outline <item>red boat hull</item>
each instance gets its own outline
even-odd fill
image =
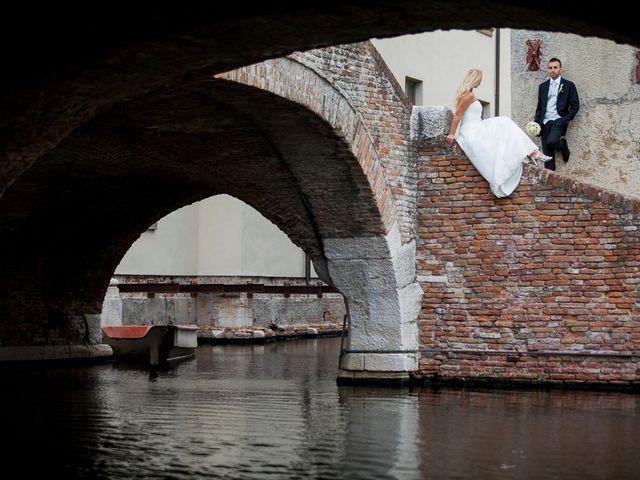
[[[193,356],[197,345],[197,326],[193,325],[133,325],[129,326],[113,326],[103,327],[103,342],[111,346],[114,353],[114,357],[119,360],[147,362],[151,365],[159,365],[175,359]]]

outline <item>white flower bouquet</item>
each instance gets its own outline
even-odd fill
[[[536,122],[535,121],[531,121],[527,123],[525,127],[528,134],[532,136],[538,136],[540,133],[541,129],[540,125]]]

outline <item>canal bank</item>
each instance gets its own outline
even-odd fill
[[[199,328],[198,333],[198,344],[213,345],[236,344],[260,344],[283,341],[322,338],[327,337],[338,337],[348,334],[341,324],[317,324],[316,325],[294,326],[285,326],[287,327],[274,326],[271,328],[242,328],[238,329],[228,328]]]

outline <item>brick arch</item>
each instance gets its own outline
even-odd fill
[[[399,230],[393,200],[371,138],[354,109],[323,78],[297,62],[286,61],[310,76],[299,75],[291,90],[306,92],[305,99],[316,98],[328,108],[314,111],[299,103],[301,95],[288,99],[267,90],[221,79],[204,79],[150,94],[105,112],[70,135],[7,190],[0,211],[7,228],[0,234],[5,270],[1,286],[4,291],[20,291],[24,296],[3,298],[0,307],[13,322],[0,325],[4,345],[19,344],[26,338],[37,338],[46,344],[86,343],[91,335],[88,321],[95,322],[110,275],[130,245],[147,226],[174,209],[218,193],[227,193],[255,207],[312,255],[319,272],[354,299],[365,287],[372,272],[350,268],[352,262],[376,264],[375,276],[385,276],[384,292],[378,284],[376,297],[388,297],[393,314],[401,317],[391,248],[400,249]],[[352,318],[371,326],[372,301],[354,302]],[[277,67],[261,76],[257,84],[279,76]],[[20,208],[22,215],[10,219],[10,213]],[[396,333],[396,348],[402,343],[400,331]]]
[[[94,310],[95,284],[105,272],[99,272],[85,284],[68,285],[54,273],[66,269],[65,258],[74,258],[74,268],[88,270],[101,260],[105,270],[117,255],[112,252],[129,244],[132,238],[111,236],[101,223],[120,222],[119,232],[137,232],[157,212],[200,199],[196,192],[207,190],[207,195],[216,194],[200,178],[187,175],[181,163],[161,164],[162,170],[138,163],[140,159],[175,158],[179,143],[159,151],[152,138],[168,134],[159,128],[144,131],[145,142],[141,142],[140,121],[119,129],[105,121],[114,115],[149,100],[162,93],[170,99],[175,91],[196,78],[300,50],[366,39],[441,29],[503,27],[564,31],[640,45],[640,34],[632,23],[621,23],[615,7],[604,12],[598,5],[583,4],[578,11],[562,4],[551,12],[536,4],[525,5],[514,0],[452,1],[447,3],[404,0],[392,2],[313,2],[290,9],[278,3],[247,9],[243,6],[204,5],[182,9],[174,6],[155,8],[152,16],[146,8],[129,8],[125,17],[116,8],[86,22],[56,5],[49,13],[27,4],[24,18],[7,18],[8,28],[2,30],[3,64],[10,74],[0,77],[0,102],[3,106],[0,139],[0,217],[4,257],[0,304],[16,307],[0,318],[0,328],[12,328],[15,333],[30,330],[29,318],[45,307],[53,310],[45,331],[30,332],[35,343],[57,338],[87,340],[88,317],[76,313]],[[370,282],[370,292],[404,284],[397,275],[411,278],[411,269],[402,269],[401,252],[411,245],[391,227],[385,222],[373,224],[381,248],[371,248],[338,235],[321,245],[337,264],[335,277]],[[358,304],[364,314],[377,308],[390,319],[405,314],[363,298]],[[396,330],[386,346],[393,345],[414,327],[406,325]],[[352,356],[354,370],[366,370],[369,357]],[[95,240],[91,245],[103,245],[103,250],[84,252],[81,237]],[[22,266],[18,254],[29,247],[33,253]],[[205,127],[189,138],[208,138]],[[386,272],[393,270],[395,278],[378,275],[377,267]],[[122,210],[130,215],[127,226],[117,213]],[[69,228],[66,235],[53,234],[54,228]],[[384,340],[386,332],[381,318],[378,334]],[[410,370],[411,360],[399,369]],[[192,162],[203,160],[193,152]],[[135,152],[139,155],[122,156],[122,152]],[[70,211],[86,215],[64,216]],[[232,128],[234,115],[227,112]],[[390,292],[400,298],[406,292]],[[79,294],[71,299],[65,291]],[[394,193],[403,185],[393,185]],[[17,325],[7,325],[15,317]],[[179,133],[169,131],[178,140]]]
[[[380,215],[386,233],[398,222],[394,199],[378,154],[378,147],[372,138],[369,130],[356,109],[342,93],[316,70],[310,68],[292,58],[278,58],[216,75],[216,78],[238,83],[267,91],[287,99],[308,109],[329,125],[335,133],[344,140],[367,179],[361,179],[366,190],[370,190]],[[354,236],[350,233],[345,236],[339,233],[333,236],[345,237]]]
[[[368,380],[375,380],[380,373],[384,379],[394,375],[404,380],[408,372],[417,369],[417,354],[400,352],[417,348],[417,319],[422,292],[415,280],[415,242],[411,237],[416,211],[406,207],[401,217],[395,212],[399,198],[395,198],[387,182],[391,178],[410,192],[416,192],[408,179],[414,152],[406,146],[389,155],[387,143],[407,144],[409,137],[400,130],[408,125],[411,108],[383,63],[372,45],[367,43],[335,47],[263,62],[220,74],[216,78],[273,92],[309,109],[330,126],[337,135],[345,140],[366,178],[367,188],[374,198],[384,231],[374,235],[369,232],[344,235],[338,233],[323,238],[325,265],[316,265],[317,270],[325,273],[324,278],[338,288],[344,296],[350,319],[348,347],[353,353],[346,354],[341,363],[340,378],[350,383],[363,370]],[[380,127],[380,112],[397,116],[391,133]],[[326,57],[345,63],[338,76]],[[363,64],[369,63],[371,68],[351,68],[350,63],[356,60]],[[384,166],[379,157],[380,150],[387,150],[387,162]],[[360,89],[349,84],[367,82],[367,88]],[[370,104],[383,97],[382,106]],[[369,126],[378,138],[374,142]],[[370,74],[369,83],[362,79]],[[391,173],[400,169],[403,174]]]

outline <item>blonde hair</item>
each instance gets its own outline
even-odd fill
[[[472,91],[475,85],[478,81],[482,79],[482,71],[474,68],[468,70],[462,82],[458,88],[456,92],[455,101],[456,108],[464,95]]]

